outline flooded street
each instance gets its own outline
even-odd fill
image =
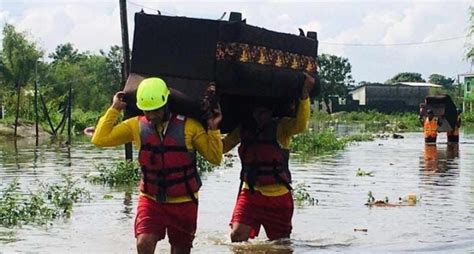
[[[292,241],[287,244],[266,243],[263,229],[256,240],[242,244],[230,244],[228,225],[238,189],[239,162],[235,160],[232,168],[222,168],[204,175],[199,207],[198,229],[194,243],[193,253],[293,253],[334,252],[427,252],[465,253],[474,251],[474,132],[464,131],[459,146],[446,145],[446,136],[441,132],[436,146],[425,146],[422,133],[404,133],[404,139],[377,139],[348,146],[345,150],[310,161],[300,162],[294,157],[291,162],[294,182],[308,184],[310,194],[319,201],[317,205],[294,209]],[[76,204],[70,219],[54,221],[49,226],[25,226],[19,229],[0,228],[0,253],[21,252],[38,253],[135,253],[135,240],[133,236],[133,227],[137,195],[136,188],[131,195],[126,195],[126,190],[90,184],[81,180],[81,185],[91,192],[92,198],[90,202]],[[0,146],[0,176],[2,188],[17,177],[23,189],[36,186],[36,181],[53,182],[61,180],[61,174],[65,173],[80,177],[95,170],[94,163],[111,163],[124,157],[123,148],[111,149],[98,149],[86,142],[74,144],[73,148],[40,146],[37,150],[20,146],[16,155],[13,143],[1,141]],[[412,206],[382,207],[366,207],[369,190],[377,200],[388,198],[390,203],[397,203],[398,199],[414,192],[421,200]],[[167,240],[159,242],[156,253],[168,252],[168,244]],[[373,172],[373,176],[357,177],[356,172],[358,168]],[[113,195],[112,199],[103,198],[107,194]],[[367,228],[367,232],[353,230]]]

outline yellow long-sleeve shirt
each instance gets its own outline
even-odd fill
[[[290,145],[291,141],[291,137],[296,134],[303,132],[307,128],[310,115],[310,102],[309,98],[300,101],[297,112],[295,118],[286,117],[281,119],[277,127],[277,139],[280,145],[284,148],[288,149]],[[278,196],[286,194],[289,190],[282,184],[273,184],[275,185],[257,186],[259,185],[254,186],[254,190],[262,192],[261,193],[266,196]],[[229,151],[234,147],[240,143],[240,126],[226,136],[223,140],[223,152],[225,153]],[[248,188],[248,186],[245,182],[244,188]]]
[[[141,145],[139,123],[138,117],[134,117],[121,122],[115,125],[121,112],[113,108],[109,108],[103,117],[101,117],[97,125],[92,139],[92,143],[101,147],[109,147],[121,145],[126,143],[133,142],[136,148],[140,149]],[[190,151],[197,150],[204,158],[213,164],[221,164],[223,147],[221,140],[220,130],[208,130],[207,133],[199,122],[191,118],[186,118],[184,125],[184,132],[186,148]],[[167,203],[175,203],[186,202],[192,199],[188,196],[180,197],[167,197]],[[157,131],[162,133],[168,124],[164,122],[161,126],[157,126]],[[197,193],[194,194],[197,198]]]

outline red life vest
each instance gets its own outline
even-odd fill
[[[138,158],[142,173],[142,178],[140,184],[140,191],[156,198],[157,201],[162,202],[166,201],[166,196],[175,197],[189,195],[196,202],[194,193],[198,191],[201,185],[201,181],[196,166],[196,153],[188,151],[185,143],[184,132],[184,127],[185,117],[174,115],[170,118],[166,132],[162,141],[154,126],[143,116],[139,116],[141,146]]]
[[[245,181],[248,185],[252,192],[254,185],[262,186],[274,184],[283,184],[291,191],[291,175],[288,164],[289,158],[289,149],[283,149],[277,140],[277,122],[274,121],[262,131],[258,133],[256,130],[249,130],[242,128],[240,133],[241,143],[238,150],[242,165],[242,168],[240,177],[241,181]]]

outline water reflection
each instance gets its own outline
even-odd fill
[[[459,168],[458,162],[459,154],[459,144],[451,143],[447,143],[446,147],[434,144],[425,144],[424,149],[422,161],[422,170],[427,172],[440,173],[444,173],[450,170]]]
[[[454,161],[454,159],[459,158],[459,144],[457,143],[448,143],[446,151],[446,157],[448,161]]]
[[[132,215],[133,210],[132,193],[131,191],[125,191],[124,194],[124,198],[123,202],[124,208],[122,211],[126,216],[128,218],[129,218],[133,217],[133,213]]]
[[[423,155],[420,161],[421,179],[424,184],[439,186],[452,186],[456,185],[456,178],[459,177],[460,168],[459,161],[459,144],[446,144],[425,144],[424,147]]]
[[[436,144],[425,144],[424,148],[423,159],[423,169],[426,171],[434,172],[438,171],[439,167],[439,156]]]

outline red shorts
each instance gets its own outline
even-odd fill
[[[138,202],[137,213],[135,221],[135,237],[141,234],[153,234],[159,237],[159,240],[164,239],[167,230],[170,245],[191,248],[196,230],[197,218],[197,204],[191,201],[182,203],[160,203],[143,196],[140,196]]]
[[[232,217],[231,223],[240,223],[252,227],[249,237],[253,238],[258,235],[260,226],[264,227],[267,237],[271,240],[287,237],[291,234],[292,226],[291,222],[294,208],[292,196],[290,192],[281,196],[265,196],[256,190],[253,194],[249,190],[245,189],[241,191],[241,192],[235,206]]]

